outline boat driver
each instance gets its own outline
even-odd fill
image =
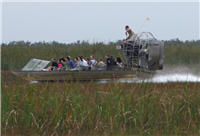
[[[133,41],[134,39],[135,34],[134,33],[130,28],[128,25],[126,26],[125,27],[125,32],[126,30],[125,34],[129,36],[125,39],[123,39],[124,43],[126,41]]]

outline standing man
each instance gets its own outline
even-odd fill
[[[126,56],[128,59],[128,65],[132,66],[133,57],[135,52],[132,51],[134,51],[133,46],[135,44],[133,44],[135,41],[136,36],[132,30],[130,29],[128,25],[126,27],[125,25],[126,35],[127,35],[129,36],[125,39],[123,39],[124,45],[123,43],[123,48],[127,49],[125,51]],[[130,44],[125,44],[127,43],[132,43]]]
[[[125,34],[129,36],[125,39],[122,40],[125,41],[133,40],[135,34],[134,33],[129,27],[128,25],[126,26],[125,27],[125,32],[126,30]]]

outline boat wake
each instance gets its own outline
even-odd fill
[[[142,79],[138,78],[130,79],[119,79],[118,82],[119,82],[126,83],[124,82],[131,83],[141,83],[145,82],[156,83],[160,83],[175,82],[200,82],[200,76],[197,76],[190,73],[186,73],[188,74],[172,74],[160,75],[156,75],[149,79]]]
[[[200,82],[200,71],[199,66],[194,67],[192,68],[184,66],[172,67],[171,65],[170,67],[166,67],[165,69],[161,71],[157,71],[155,74],[148,76],[144,77],[128,78],[125,79],[125,78],[114,81],[115,82],[124,83],[142,83],[146,82],[153,83],[159,83],[176,82]],[[102,83],[110,82],[110,81],[99,81]]]

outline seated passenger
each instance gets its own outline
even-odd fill
[[[79,67],[80,67],[80,62],[77,56],[74,60],[75,61],[74,66],[74,68]]]
[[[88,69],[90,72],[92,65],[92,63],[89,58],[86,59],[88,65]]]
[[[116,61],[114,60],[113,56],[110,56],[111,65],[114,66],[112,65],[116,65]]]
[[[81,56],[79,58],[80,62],[80,66],[83,71],[89,70],[88,69],[88,64],[86,60]]]
[[[52,58],[51,61],[51,66],[50,66],[45,70],[49,71],[53,71],[57,69],[58,67],[58,63],[57,63],[55,58]]]
[[[107,55],[104,57],[106,58],[106,62],[107,70],[109,70],[111,66],[111,62],[110,57],[111,56]]]
[[[102,71],[100,70],[105,70],[106,66],[106,65],[101,58],[100,60],[99,58],[99,61],[97,65],[97,70]]]
[[[62,58],[60,58],[58,62],[58,66],[57,70],[63,70]]]
[[[75,71],[80,70],[80,62],[77,56],[74,60],[75,61],[74,66],[71,70],[70,68],[70,71]]]
[[[117,57],[116,63],[118,67],[119,66],[121,69],[123,66],[123,65],[122,61],[120,57]]]
[[[113,58],[113,57],[108,55],[104,57],[106,58],[106,64],[107,70],[112,70],[113,66],[117,64],[116,63]]]
[[[64,58],[59,59],[61,60],[62,68],[62,70],[65,70],[66,62]]]
[[[66,58],[66,59],[68,63],[67,64],[70,69],[73,68],[74,68],[74,64],[73,60],[71,60],[69,56],[67,57]]]
[[[94,56],[90,56],[91,68],[91,70],[94,70],[98,63],[95,59]]]
[[[80,66],[83,66],[88,67],[88,64],[86,60],[81,56],[80,58],[79,56],[80,62]]]

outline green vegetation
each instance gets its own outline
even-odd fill
[[[149,83],[135,84],[108,84],[84,83],[59,83],[27,84],[23,84],[20,82],[14,84],[10,84],[6,81],[2,86],[2,131],[4,135],[57,135],[123,135],[173,135],[200,135],[200,83],[178,83],[156,84]]]
[[[173,46],[169,46],[165,47],[165,59],[164,63],[168,65],[191,65],[200,64],[200,45],[195,45],[197,46],[193,45],[189,46],[185,45],[177,45]]]
[[[63,44],[55,42],[49,43],[42,42],[38,43],[33,43],[33,44],[26,42],[28,43],[22,42],[12,42],[8,44],[9,45],[4,44],[1,46],[2,52],[2,69],[5,70],[12,70],[21,69],[31,58],[35,58],[49,60],[53,57],[57,58],[58,59],[62,57],[68,56],[75,57],[80,56],[84,56],[88,57],[93,54],[96,58],[100,58],[104,59],[104,56],[108,54],[113,56],[115,57],[120,56],[121,52],[115,49],[115,45],[118,43],[111,43],[107,45],[106,45],[102,43],[90,44],[86,42],[79,42],[72,44]],[[194,42],[194,41],[189,42],[171,41],[165,41],[165,63],[166,65],[177,64],[199,64],[200,62],[200,42],[198,41]]]
[[[12,136],[13,135],[35,135],[33,136],[46,135],[59,136],[70,135],[74,136],[81,135],[133,135],[154,135],[158,136],[177,135],[200,135],[200,83],[167,83],[163,84],[149,83],[143,83],[139,84],[135,83],[130,84],[126,83],[120,83],[100,84],[92,82],[77,82],[49,83],[31,84],[11,74],[9,70],[20,69],[32,58],[36,58],[48,60],[53,57],[58,58],[69,55],[73,57],[78,56],[85,56],[94,55],[98,58],[103,58],[107,54],[115,56],[119,56],[119,51],[115,50],[115,43],[111,43],[107,46],[102,43],[98,43],[91,45],[86,42],[71,44],[67,45],[54,42],[52,43],[35,43],[13,42],[7,45],[3,44],[1,47],[2,77],[1,104],[1,111],[2,135]],[[182,65],[187,64],[200,64],[200,50],[199,41],[194,42],[165,41],[165,65],[178,64]]]

